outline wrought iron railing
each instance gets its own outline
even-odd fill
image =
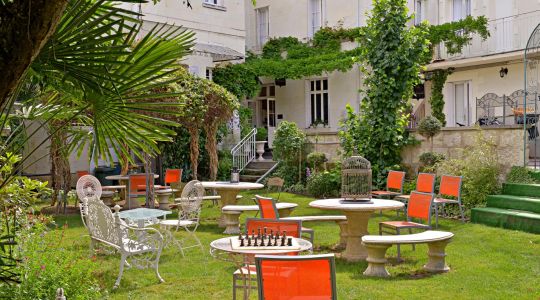
[[[255,128],[236,145],[231,149],[232,161],[232,167],[238,169],[238,171],[242,171],[251,161],[255,159],[256,155],[256,137],[257,129]]]

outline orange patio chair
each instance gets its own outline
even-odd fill
[[[301,227],[302,229],[301,221],[297,220],[288,220],[266,219],[248,218],[246,221],[246,230],[250,235],[253,231],[256,235],[259,230],[263,231],[265,227],[269,233],[270,230],[282,232],[285,231],[287,236],[299,238],[301,235]],[[247,294],[248,288],[257,289],[256,284],[248,285],[247,280],[254,282],[257,282],[257,274],[255,265],[248,265],[236,270],[233,274],[233,299],[236,299],[236,288],[242,288],[244,292],[244,298],[247,299]],[[242,281],[244,284],[238,284],[238,281]]]
[[[166,169],[165,176],[164,184],[169,187],[171,183],[176,183],[181,182],[182,174],[182,169]]]
[[[424,193],[434,193],[435,191],[435,186],[436,176],[435,174],[427,173],[419,173],[417,178],[415,191],[421,192]],[[395,200],[398,200],[404,202],[406,206],[411,195],[400,195],[395,197]],[[399,216],[399,209],[397,212]]]
[[[434,200],[436,219],[436,227],[438,227],[438,206],[442,205],[443,216],[445,216],[445,213],[444,209],[446,204],[458,204],[461,216],[463,222],[465,221],[464,217],[464,213],[463,206],[461,202],[461,196],[462,176],[457,176],[441,175],[441,181],[438,196]],[[448,198],[452,197],[453,199]]]
[[[276,202],[273,198],[269,198],[256,195],[255,197],[261,214],[261,218],[268,219],[279,219],[279,213],[276,206]],[[302,227],[301,232],[309,235],[309,239],[312,244],[314,240],[314,230],[306,227]]]
[[[434,193],[423,193],[416,191],[412,191],[408,202],[407,211],[407,221],[388,221],[379,223],[379,234],[381,235],[384,233],[401,235],[401,230],[407,229],[410,235],[412,233],[412,229],[431,229],[431,219]],[[411,221],[412,218],[426,221],[426,224],[414,222]],[[397,257],[400,261],[400,246],[398,243],[397,248]],[[394,232],[384,231],[384,229],[390,229]],[[415,248],[414,243],[413,246],[413,251]]]
[[[78,179],[82,177],[82,176],[89,175],[90,175],[89,171],[84,170],[80,170],[76,172],[77,177]]]
[[[258,287],[259,299],[266,300],[320,299],[329,299],[336,300],[337,296],[334,254],[325,254],[323,255],[289,256],[257,255],[255,258],[256,262],[256,270],[258,274]]]
[[[372,196],[376,198],[393,198],[403,194],[403,188],[405,176],[405,172],[399,171],[389,171],[388,173],[386,186],[386,190],[371,191]]]

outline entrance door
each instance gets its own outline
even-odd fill
[[[267,128],[268,132],[268,148],[272,148],[273,141],[274,137],[274,133],[276,125],[275,100],[275,98],[267,98],[258,100],[259,114],[258,112],[260,122],[258,127],[263,127]]]

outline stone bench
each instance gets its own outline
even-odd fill
[[[238,234],[240,231],[239,225],[240,225],[239,219],[240,215],[244,212],[254,212],[259,211],[258,205],[227,205],[222,208],[222,212],[225,217],[225,224],[226,228],[224,232],[226,234]],[[275,204],[280,216],[289,216],[294,209],[299,205],[295,203],[290,203],[280,202]]]
[[[384,277],[390,276],[389,272],[386,270],[385,265],[387,261],[385,255],[388,248],[395,244],[421,244],[426,243],[428,246],[428,262],[424,266],[425,271],[436,273],[449,271],[450,269],[445,262],[445,248],[450,241],[454,234],[450,232],[436,231],[426,231],[417,234],[401,235],[367,235],[362,237],[362,244],[366,247],[368,254],[367,260],[368,266],[363,274],[367,276]]]
[[[299,220],[303,223],[308,222],[335,222],[340,228],[340,241],[334,247],[334,249],[345,249],[346,245],[348,233],[347,221],[346,216],[342,215],[321,215],[317,216],[299,216],[279,218],[285,220]]]

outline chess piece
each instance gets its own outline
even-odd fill
[[[287,246],[292,246],[292,237],[289,237],[287,242]]]
[[[247,242],[247,246],[251,246],[251,239],[248,235]]]
[[[281,239],[281,246],[286,246],[286,240],[285,236],[282,236]]]
[[[240,238],[240,247],[244,247],[244,239],[242,238]]]
[[[258,237],[261,237],[261,228],[258,228]]]
[[[279,246],[278,242],[278,238],[277,234],[274,238],[274,246]]]

